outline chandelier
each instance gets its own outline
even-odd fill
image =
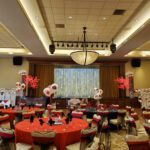
[[[87,65],[91,64],[95,62],[99,56],[99,53],[96,52],[91,50],[87,50],[86,39],[86,27],[83,27],[83,40],[82,47],[83,45],[83,50],[75,51],[70,54],[71,57],[73,61],[77,63],[78,64],[83,65]]]

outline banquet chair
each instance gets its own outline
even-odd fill
[[[109,123],[118,127],[116,128],[119,129],[119,128],[122,124],[122,118],[119,114],[116,119],[110,119]]]
[[[139,118],[138,119],[138,115],[135,111],[134,113],[132,113],[129,115],[133,118],[135,119],[133,120],[138,120]]]
[[[103,120],[101,127],[101,128],[99,136],[99,142],[100,150],[104,149],[109,150],[110,150],[111,140],[110,136],[110,132],[107,118],[104,119],[106,120]]]
[[[33,131],[31,134],[34,147],[35,150],[56,150],[58,149],[54,146],[54,142],[56,135],[56,133],[52,131],[46,131],[48,132],[42,131]]]
[[[16,143],[16,150],[33,150],[32,147],[33,146],[25,143]]]
[[[117,104],[111,104],[110,107],[112,109],[119,109],[120,106]]]
[[[63,112],[63,110],[59,109],[61,110],[53,110],[51,111],[51,115],[56,116],[61,116],[61,115]]]
[[[66,145],[66,150],[86,150],[86,148],[90,146],[91,144],[92,146],[92,143],[97,132],[97,127],[92,127],[90,128],[89,128],[81,130],[81,135],[80,142],[74,143],[75,144],[71,144],[67,146]]]
[[[147,123],[150,118],[150,111],[143,111],[142,114],[146,123]]]
[[[4,104],[0,103],[0,109],[3,109],[4,108]]]
[[[35,110],[35,114],[37,117],[41,117],[42,119],[43,115],[43,114],[45,110],[43,109],[37,109],[39,110]]]
[[[0,126],[5,128],[11,128],[10,120],[9,119],[9,115],[7,114],[2,115],[4,114],[0,115]],[[8,126],[9,126],[10,127],[8,127]]]
[[[126,134],[125,139],[128,145],[129,149],[130,150],[148,150],[150,149],[149,138],[149,137],[145,130],[143,126],[140,122],[141,121],[135,121],[136,132],[135,136],[134,134],[128,134],[127,132],[127,136]]]
[[[80,118],[80,120],[83,116],[83,112],[77,111],[72,111],[72,117],[75,118]]]
[[[81,103],[80,106],[80,108],[86,108],[87,104],[83,103]]]
[[[131,106],[126,106],[126,110],[130,115],[132,108]]]
[[[0,140],[1,144],[1,147],[2,149],[13,150],[15,149],[14,140],[14,130],[4,128],[0,128],[0,134],[1,142]]]
[[[35,116],[35,112],[33,111],[29,112],[24,112],[22,113],[23,117],[23,119],[28,119],[32,116]]]
[[[21,122],[23,119],[22,111],[17,111],[15,115],[15,124]]]
[[[143,125],[146,131],[149,136],[150,139],[150,124],[148,123],[144,123]]]
[[[96,114],[93,115],[92,126],[94,126],[98,127],[99,130],[99,124],[101,120],[101,116]]]
[[[43,104],[37,103],[35,105],[36,108],[42,108]]]

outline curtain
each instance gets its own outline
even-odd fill
[[[38,80],[39,78],[38,88],[33,90],[30,90],[30,92],[29,96],[33,96],[40,97],[43,95],[43,89],[47,86],[53,83],[54,83],[54,65],[48,64],[33,64],[35,65],[31,65],[31,69],[32,68],[30,72],[33,74],[31,75],[37,76]]]
[[[118,77],[119,77],[120,74],[119,69],[121,67],[117,66],[101,66],[100,69],[100,85],[104,92],[103,95],[104,98],[115,98],[119,97],[119,90],[117,86],[117,84],[114,80]]]
[[[78,98],[83,97],[93,97],[94,93],[94,89],[95,87],[99,88],[99,68],[55,68],[54,71],[54,79],[55,83],[57,83],[59,88],[58,89],[57,96],[60,97],[74,97]]]

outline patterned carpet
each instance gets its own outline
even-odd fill
[[[129,150],[128,146],[125,141],[125,131],[119,131],[118,133],[114,132],[111,132],[111,149],[109,150]]]

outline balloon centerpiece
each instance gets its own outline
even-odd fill
[[[54,83],[50,85],[45,88],[44,88],[43,92],[45,96],[50,98],[51,99],[52,99],[55,93],[56,93],[58,89],[58,85],[55,83]]]
[[[25,83],[16,82],[16,90],[17,96],[23,96],[24,90],[25,92],[26,87]]]
[[[102,99],[103,90],[102,89],[94,88],[94,100],[92,105],[94,105],[95,106],[98,101],[99,103],[100,99]]]
[[[95,91],[94,98],[95,100],[99,100],[102,99],[103,90],[101,89],[95,88],[94,91]]]

